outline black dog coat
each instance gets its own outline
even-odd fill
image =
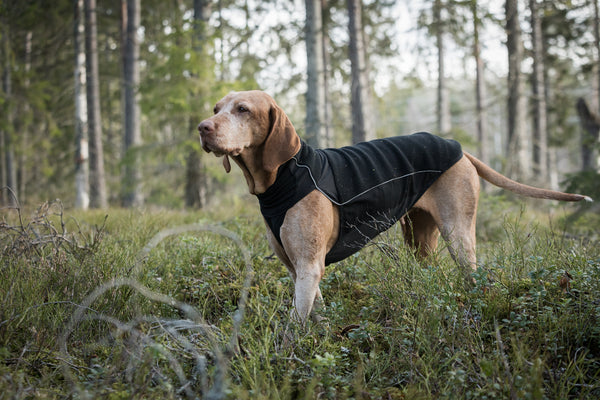
[[[277,240],[281,244],[280,229],[288,209],[316,188],[339,208],[340,226],[338,240],[326,256],[325,263],[329,264],[343,259],[360,250],[367,242],[390,227],[410,209],[439,176],[457,162],[463,155],[460,143],[422,132],[410,135],[375,140],[337,149],[314,149],[303,142],[300,151],[286,163],[280,166],[275,183],[258,197],[262,214]]]

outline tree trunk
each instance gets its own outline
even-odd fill
[[[546,108],[546,99],[544,79],[544,67],[543,44],[541,18],[538,5],[537,0],[530,0],[531,23],[532,29],[532,46],[533,68],[532,76],[533,128],[533,164],[536,181],[542,186],[547,187],[549,183],[548,165],[548,138]]]
[[[186,182],[185,191],[186,207],[201,208],[205,207],[207,203],[208,183],[208,178],[206,174],[206,170],[203,165],[201,157],[198,151],[192,149],[188,154],[186,161]]]
[[[324,54],[323,44],[322,17],[321,0],[305,0],[306,13],[305,30],[307,57],[307,82],[306,105],[305,134],[305,140],[312,146],[321,148],[326,137],[325,126],[325,72],[323,56]]]
[[[583,132],[581,149],[582,167],[582,171],[592,170],[596,170],[597,167],[595,153],[594,149],[600,135],[600,117],[591,111],[583,98],[579,98],[576,106]]]
[[[509,68],[508,77],[508,141],[507,157],[509,161],[508,175],[521,180],[527,180],[530,169],[529,141],[525,131],[525,107],[523,93],[523,85],[522,76],[520,68],[523,55],[518,7],[518,0],[506,0],[505,8],[506,16],[507,45],[508,53],[508,64]]]
[[[361,24],[359,34],[362,42],[361,46],[364,63],[364,67],[360,69],[361,76],[360,81],[364,83],[364,97],[364,105],[363,103],[366,138],[366,140],[374,140],[377,136],[375,110],[373,98],[373,88],[371,84],[371,69],[368,54],[368,43],[369,43],[367,34],[362,23],[362,2],[358,1],[361,6]]]
[[[143,203],[143,196],[141,188],[141,175],[140,159],[137,147],[141,144],[139,93],[140,74],[139,69],[139,41],[137,37],[137,31],[140,25],[140,0],[122,0],[123,18],[123,87],[124,143],[124,170],[121,194],[123,207],[140,207]]]
[[[551,145],[551,130],[547,128],[548,136],[548,187],[553,190],[560,190],[559,184],[558,161],[557,149]],[[544,69],[544,92],[546,105],[552,104],[553,94],[549,75],[547,69]],[[546,112],[546,127],[551,127],[555,125],[553,113]],[[548,40],[543,40],[543,54],[544,59],[547,59],[548,51]]]
[[[108,205],[105,178],[103,152],[99,83],[97,40],[96,7],[96,0],[85,0],[86,41],[86,59],[87,97],[89,145],[90,183],[90,207],[95,208],[106,208]]]
[[[8,205],[7,201],[9,193],[7,186],[7,181],[5,163],[5,131],[2,129],[0,129],[0,206]]]
[[[598,0],[593,0],[594,14],[594,23],[593,21],[594,33],[595,45],[597,61],[596,64],[596,78],[597,100],[597,108],[600,114],[600,13],[598,4]]]
[[[352,77],[351,88],[352,142],[355,143],[375,138],[376,134],[372,121],[372,111],[370,108],[370,83],[368,77],[368,69],[366,60],[365,41],[365,35],[363,31],[362,20],[362,4],[360,0],[348,0],[347,3],[349,18],[349,57],[351,61],[351,73]]]
[[[186,159],[185,203],[187,207],[194,207],[201,208],[206,206],[208,194],[209,178],[198,149],[191,149]],[[195,23],[194,28],[195,32],[194,39],[194,51],[200,54],[203,50],[202,45],[205,39],[204,26],[209,16],[209,12],[210,0],[194,0],[194,19]],[[190,118],[189,126],[191,131],[195,131],[197,121]],[[196,95],[192,92],[190,96]]]
[[[451,120],[447,84],[445,73],[444,55],[445,51],[444,42],[444,33],[445,29],[441,14],[443,5],[441,0],[435,0],[433,11],[435,28],[436,30],[436,45],[438,52],[438,77],[437,100],[437,125],[438,133],[443,135],[449,133],[451,129]]]
[[[84,19],[83,0],[77,0],[73,2],[75,7],[74,18],[74,41],[75,65],[74,74],[75,128],[76,151],[75,158],[75,182],[76,192],[75,207],[86,210],[89,206],[89,172],[87,111],[86,94],[85,90],[86,84],[85,53],[84,35],[85,35]]]
[[[12,90],[12,74],[10,36],[8,25],[4,20],[4,28],[2,34],[4,61],[2,80],[2,88],[4,95],[4,109],[6,126],[3,130],[3,149],[4,163],[3,167],[4,173],[2,189],[4,193],[4,204],[8,206],[17,206],[17,201],[16,197],[18,193],[14,156],[13,141],[13,113]]]
[[[479,33],[481,21],[479,19],[477,7],[477,1],[472,1],[471,5],[473,18],[474,40],[474,46],[473,50],[476,67],[476,111],[477,127],[478,149],[478,154],[480,158],[484,163],[489,164],[489,151],[485,103],[486,97],[484,73],[484,65],[481,56],[481,49],[479,37]]]
[[[334,147],[335,145],[332,122],[333,110],[329,93],[329,89],[330,67],[331,63],[330,58],[330,54],[328,50],[330,41],[329,40],[328,30],[326,24],[327,19],[324,14],[327,9],[327,0],[321,0],[322,32],[321,36],[322,40],[323,66],[323,82],[324,104],[324,119],[323,123],[324,127],[324,136],[322,142],[322,147]]]
[[[600,13],[598,4],[598,0],[593,0],[594,12],[594,27],[595,45],[597,57],[596,68],[596,75],[597,83],[596,81],[597,93],[597,110],[600,115]],[[596,165],[596,168],[600,168],[600,155],[599,153],[595,161]]]
[[[17,137],[19,143],[18,147],[25,150],[30,144],[31,114],[30,102],[26,101],[22,103],[22,109],[18,111],[20,116],[17,120],[15,131],[19,133]],[[17,174],[16,179],[18,186],[18,197],[20,204],[27,204],[26,193],[27,173],[29,172],[26,167],[26,156],[25,151],[19,151],[17,158]],[[31,62],[32,46],[33,32],[29,29],[25,35],[24,58],[24,69],[23,88],[25,92],[29,92],[30,84]]]

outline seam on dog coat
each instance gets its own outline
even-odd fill
[[[379,139],[337,149],[314,149],[303,142],[299,152],[279,168],[276,180],[264,193],[257,195],[262,214],[278,242],[282,244],[280,232],[287,210],[315,189],[319,191],[339,207],[340,225],[338,240],[326,256],[325,263],[329,264],[346,258],[359,250],[378,234],[388,229],[410,209],[439,176],[458,161],[463,155],[460,143],[423,132],[410,135]]]

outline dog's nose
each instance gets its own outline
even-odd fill
[[[201,134],[208,135],[214,133],[215,129],[215,127],[214,123],[210,120],[203,120],[198,126],[198,130]]]

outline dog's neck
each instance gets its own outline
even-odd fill
[[[246,180],[250,194],[256,195],[264,193],[275,181],[277,173],[277,171],[267,171],[260,165],[256,165],[255,159],[253,156],[241,155],[233,157],[233,159],[242,171]]]

